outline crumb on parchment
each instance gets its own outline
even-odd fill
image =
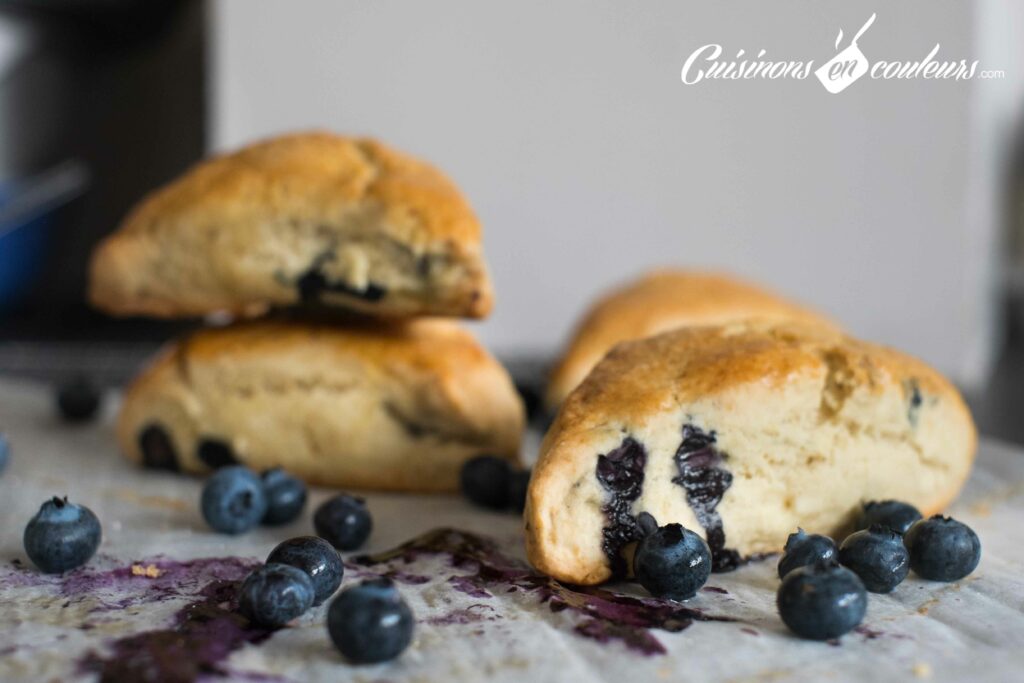
[[[133,576],[144,576],[148,578],[157,578],[164,572],[153,564],[150,564],[145,566],[138,564],[133,564],[131,567],[131,572]]]
[[[926,662],[916,662],[912,668],[912,672],[915,677],[925,679],[930,678],[932,674],[932,667]]]

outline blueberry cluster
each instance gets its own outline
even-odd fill
[[[515,470],[507,460],[487,455],[481,455],[467,461],[462,467],[460,479],[461,489],[464,496],[476,505],[495,510],[504,510],[509,509],[521,513],[525,506],[527,490],[531,474],[529,470]]]
[[[261,476],[240,464],[219,469],[207,480],[202,491],[200,507],[204,518],[211,528],[219,532],[229,534],[239,534],[250,530],[260,523],[267,525],[278,525],[290,522],[297,518],[306,504],[307,493],[305,485],[302,481],[277,468],[266,471]]]
[[[314,536],[304,536],[283,541],[269,554],[265,564],[254,570],[243,583],[238,592],[238,611],[255,624],[268,628],[280,628],[331,597],[341,585],[344,573],[344,564],[337,550],[327,540]],[[347,588],[331,602],[327,616],[327,627],[330,638],[340,652],[352,663],[375,663],[393,659],[406,649],[412,639],[414,622],[413,614],[391,581],[385,578],[365,581]]]
[[[939,581],[955,581],[971,573],[980,561],[980,543],[976,534],[967,526],[949,518],[938,516],[925,520],[917,509],[911,505],[897,501],[866,502],[858,521],[858,530],[847,537],[837,549],[832,539],[800,530],[790,535],[778,567],[781,583],[777,596],[777,606],[783,622],[800,637],[823,640],[836,638],[857,626],[863,618],[867,602],[867,592],[888,593],[895,589],[912,570],[922,578]]]
[[[43,504],[37,514],[28,522],[23,535],[23,545],[30,560],[44,573],[61,573],[84,565],[95,553],[100,544],[102,535],[100,521],[89,508],[69,502],[67,497],[62,498],[55,496]]]

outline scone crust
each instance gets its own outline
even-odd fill
[[[745,556],[780,551],[787,535],[800,523],[809,531],[834,534],[848,527],[859,501],[875,499],[873,485],[890,493],[885,461],[873,462],[871,452],[842,450],[857,435],[912,453],[893,475],[917,474],[935,483],[926,490],[906,487],[925,516],[939,512],[953,500],[967,479],[978,439],[969,410],[953,385],[925,363],[894,350],[854,339],[821,325],[750,320],[720,326],[684,328],[616,346],[569,396],[547,434],[529,488],[525,518],[527,555],[537,569],[566,582],[595,585],[612,577],[610,565],[597,546],[602,521],[598,519],[606,493],[593,483],[596,459],[630,435],[658,442],[663,463],[680,441],[678,429],[685,421],[707,422],[711,430],[726,421],[742,433],[748,412],[789,401],[789,391],[806,393],[803,419],[815,430],[837,434],[836,453],[845,453],[846,462],[828,463],[834,455],[824,450],[797,464],[778,465],[802,446],[786,441],[787,424],[751,425],[741,439],[766,445],[746,462],[728,461],[735,480],[719,504],[727,542]],[[777,467],[813,468],[819,466],[848,468],[849,482],[837,477],[830,491],[787,490],[743,500],[740,487],[771,486],[767,479],[784,477]],[[891,401],[902,401],[909,386],[916,386],[923,398],[919,428],[904,427]],[[669,495],[680,519],[658,517],[661,522],[676,521],[700,531],[681,490]],[[800,518],[801,499],[836,494],[836,508],[816,509],[809,518]],[[758,518],[786,517],[768,533],[746,529],[764,526]],[[651,511],[651,502],[641,500],[637,507]],[[864,467],[877,467],[877,474],[863,474]],[[839,501],[849,492],[857,501]],[[590,486],[588,497],[577,493]],[[869,490],[850,491],[858,485]]]
[[[270,306],[294,304],[302,298],[300,283],[321,276],[350,288],[320,296],[323,304],[380,316],[440,315],[482,318],[490,311],[493,296],[481,249],[481,228],[475,215],[453,183],[437,169],[374,140],[314,132],[280,136],[199,163],[176,180],[146,196],[96,249],[91,262],[90,297],[92,304],[111,314],[185,318],[224,310],[241,316],[261,312]],[[374,286],[385,289],[383,296],[372,294]]]
[[[131,461],[144,462],[140,438],[147,428],[156,424],[170,437],[180,470],[202,474],[212,469],[198,454],[200,441],[213,441],[227,445],[237,461],[259,470],[279,466],[313,483],[355,489],[425,492],[456,491],[461,463],[482,452],[517,461],[525,417],[522,405],[507,371],[456,323],[440,319],[423,319],[409,322],[349,321],[345,326],[307,321],[270,319],[237,324],[226,328],[202,330],[165,349],[127,390],[116,429],[122,451]]]
[[[837,328],[836,324],[820,314],[755,285],[726,274],[665,268],[653,271],[607,293],[592,305],[576,327],[566,348],[550,373],[545,399],[548,408],[554,411],[610,349],[620,342],[638,339],[688,325],[714,325],[754,317],[777,320],[795,320]]]

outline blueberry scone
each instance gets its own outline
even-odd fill
[[[271,139],[201,163],[176,180],[146,197],[127,217],[119,229],[97,247],[91,263],[90,299],[98,307],[112,314],[187,317],[223,311],[242,315],[263,312],[267,307],[307,303],[393,317],[428,315],[484,317],[492,307],[491,285],[482,255],[480,225],[471,209],[452,182],[433,167],[375,141],[323,133],[305,133]]]
[[[638,539],[637,514],[648,511],[662,524],[676,522],[705,535],[718,571],[731,568],[750,556],[782,550],[788,534],[797,529],[835,535],[849,526],[864,500],[899,499],[916,505],[926,516],[941,510],[956,496],[968,474],[976,447],[976,432],[969,412],[957,391],[944,377],[920,361],[890,349],[855,340],[820,325],[791,322],[745,321],[721,326],[689,327],[616,346],[566,400],[544,441],[530,485],[525,516],[528,556],[537,568],[563,581],[591,585],[624,573],[631,544]]]
[[[238,462],[258,470],[278,466],[310,482],[348,488],[428,492],[457,490],[459,471],[464,460],[485,453],[516,461],[524,422],[523,406],[506,371],[468,332],[450,320],[428,319],[407,322],[353,321],[344,326],[301,320],[266,319],[199,331],[166,349],[127,391],[116,429],[123,452],[131,459],[150,467],[200,473]]]
[[[687,325],[713,325],[751,317],[759,317],[768,319],[812,321],[831,326],[835,325],[822,316],[763,289],[726,275],[665,269],[652,272],[605,295],[591,307],[576,328],[570,342],[550,375],[545,401],[548,408],[554,411],[609,350],[619,342],[642,338]]]

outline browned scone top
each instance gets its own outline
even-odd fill
[[[649,512],[662,524],[677,522],[706,536],[719,569],[726,569],[749,556],[781,550],[788,534],[801,527],[809,532],[836,534],[848,527],[864,501],[895,499],[915,504],[925,515],[940,511],[954,498],[966,480],[976,450],[976,433],[969,411],[952,383],[924,363],[898,351],[854,339],[819,324],[749,320],[718,326],[684,328],[616,346],[567,399],[546,436],[530,485],[525,516],[528,556],[537,568],[561,580],[584,584],[600,583],[627,567],[622,558],[640,532],[631,526],[640,512]],[[616,510],[624,524],[613,521]]]
[[[91,265],[90,297],[95,306],[113,314],[185,317],[224,311],[243,315],[304,301],[386,317],[422,315],[485,317],[492,305],[491,285],[483,257],[479,221],[454,184],[435,168],[374,140],[314,132],[280,136],[201,162],[173,182],[145,197],[128,215],[121,226],[95,249]]]
[[[200,331],[167,348],[127,391],[119,419],[118,436],[123,452],[132,460],[155,467],[201,473],[230,462],[240,462],[258,470],[279,466],[311,482],[341,487],[402,491],[456,491],[462,462],[483,452],[516,461],[524,424],[523,406],[506,371],[469,333],[454,322],[438,319],[397,322],[351,321],[344,325],[306,321],[269,319]]]
[[[751,317],[780,320],[801,320],[836,328],[835,323],[813,311],[757,286],[725,274],[660,268],[607,293],[592,305],[576,328],[569,343],[550,375],[545,399],[548,408],[554,410],[609,350],[620,342],[642,338],[687,325],[714,325]]]

